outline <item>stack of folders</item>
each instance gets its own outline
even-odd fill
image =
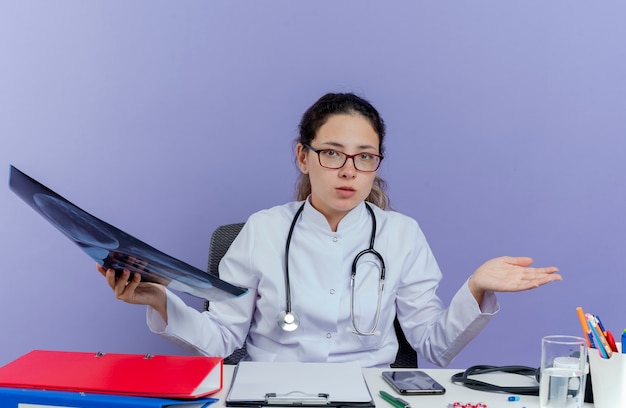
[[[113,407],[174,407],[197,408],[206,407],[217,400],[208,396],[220,390],[223,384],[223,359],[216,357],[186,356],[164,356],[35,350],[0,368],[0,398],[3,407],[16,407],[29,406],[98,408]]]
[[[589,313],[584,313],[581,307],[577,307],[578,316],[589,348],[597,349],[601,357],[605,359],[611,358],[612,354],[619,351],[616,341],[611,331],[605,328],[599,316]],[[626,334],[626,329],[622,335],[622,345],[624,345],[624,334]]]

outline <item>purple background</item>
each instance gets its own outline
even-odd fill
[[[534,256],[537,265],[557,265],[565,280],[530,292],[499,295],[502,311],[450,366],[460,368],[475,364],[539,364],[540,337],[550,334],[581,334],[575,307],[602,315],[605,325],[619,335],[626,324],[623,302],[626,266],[626,3],[619,1],[484,1],[478,2],[384,1],[33,1],[0,1],[0,171],[7,183],[11,163],[96,216],[197,267],[205,269],[210,233],[220,224],[242,221],[252,212],[293,199],[296,170],[291,151],[301,113],[326,91],[353,91],[373,101],[388,123],[387,156],[380,171],[389,183],[392,207],[419,220],[445,275],[439,293],[446,303],[477,266],[496,255]],[[183,350],[150,333],[145,324],[145,308],[118,302],[95,269],[92,261],[6,188],[0,189],[0,365],[33,349],[184,354]],[[190,305],[200,308],[202,301],[189,297]]]

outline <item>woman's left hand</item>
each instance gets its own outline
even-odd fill
[[[470,290],[480,304],[485,291],[504,292],[514,292],[532,289],[553,281],[562,280],[562,276],[557,273],[559,268],[553,267],[529,267],[532,263],[534,259],[527,257],[511,257],[506,256],[492,259],[486,262],[478,268],[470,278],[468,284]]]

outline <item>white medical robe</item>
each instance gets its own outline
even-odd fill
[[[255,213],[248,220],[219,266],[220,278],[235,285],[248,288],[250,292],[236,299],[211,303],[209,312],[201,312],[188,306],[171,291],[167,291],[168,324],[149,306],[146,319],[151,330],[199,354],[225,357],[245,342],[250,358],[257,361],[339,362],[355,361],[364,366],[387,366],[394,361],[397,350],[397,341],[392,322],[397,314],[407,338],[421,356],[440,366],[446,366],[471,339],[475,337],[499,309],[495,294],[487,292],[480,307],[471,294],[466,281],[446,308],[436,294],[441,272],[422,232],[414,219],[392,211],[384,211],[373,205],[377,228],[374,248],[384,257],[385,275],[381,312],[376,336],[361,336],[353,333],[350,300],[351,267],[356,254],[369,247],[372,220],[363,202],[341,220],[336,232],[332,232],[324,216],[307,202],[293,233],[289,255],[289,267],[292,311],[300,316],[300,327],[291,333],[283,330],[277,325],[277,317],[286,306],[284,256],[287,236],[292,219],[302,202],[293,202]],[[369,255],[364,257],[357,268],[354,314],[358,328],[362,331],[370,330],[376,311],[380,267],[376,259]]]

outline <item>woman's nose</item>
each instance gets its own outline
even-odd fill
[[[347,177],[351,178],[355,177],[358,171],[357,170],[355,166],[354,159],[355,158],[349,158],[344,165],[344,166],[339,169],[339,175],[342,177]]]

